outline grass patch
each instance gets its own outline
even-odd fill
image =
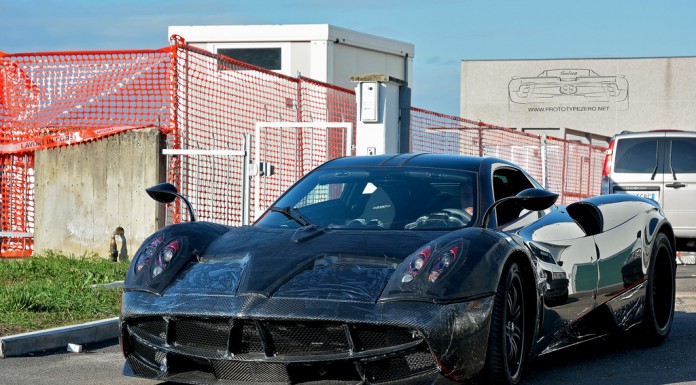
[[[69,257],[51,252],[22,259],[14,259],[0,260],[0,336],[8,335],[80,323],[118,316],[120,311],[122,288],[93,288],[89,286],[124,280],[129,263],[120,262],[115,263],[95,255],[78,257]]]

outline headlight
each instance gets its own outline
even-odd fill
[[[407,266],[403,274],[401,281],[403,283],[408,283],[414,280],[426,266],[430,268],[427,281],[434,284],[457,260],[460,256],[461,248],[461,240],[450,243],[443,247],[435,247],[432,243],[423,247],[407,259]]]
[[[459,248],[460,250],[459,241],[449,245],[442,250],[434,260],[432,268],[428,276],[428,281],[432,283],[436,281],[441,275],[445,273],[450,266],[455,262],[459,255]]]
[[[143,249],[141,253],[134,258],[136,261],[134,265],[135,269],[134,273],[139,273],[142,269],[144,267],[149,264],[155,252],[163,240],[163,236],[159,236],[153,240]]]
[[[567,276],[565,272],[552,272],[552,280],[560,280],[567,279]]]
[[[407,267],[402,278],[402,282],[406,283],[412,281],[419,273],[430,257],[431,251],[431,246],[427,245],[419,250],[411,257]]]
[[[165,245],[163,236],[160,235],[148,243],[134,258],[134,273],[137,275],[146,274],[150,274],[152,278],[158,277],[167,269],[179,253],[181,249],[181,240],[177,238],[168,242]]]
[[[178,239],[168,243],[158,254],[157,258],[155,260],[156,265],[152,272],[153,277],[160,274],[167,268],[174,257],[178,252],[180,247],[180,243]]]

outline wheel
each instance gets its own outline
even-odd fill
[[[524,296],[524,288],[523,279],[520,268],[515,262],[506,265],[497,288],[494,301],[486,361],[486,372],[491,382],[495,384],[517,384],[521,378],[526,356],[526,321],[525,317],[526,307]]]
[[[645,305],[642,324],[645,333],[646,343],[654,345],[664,341],[670,332],[674,316],[675,296],[675,254],[670,243],[664,234],[659,234],[656,238],[651,252],[650,265],[648,269]]]

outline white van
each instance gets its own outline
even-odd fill
[[[670,220],[679,243],[683,247],[696,248],[696,132],[674,131],[666,130],[618,134],[613,138],[607,151],[603,170],[601,190],[603,194],[624,193],[636,195],[655,200],[663,207],[666,217]]]

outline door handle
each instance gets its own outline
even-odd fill
[[[677,189],[682,187],[686,187],[686,185],[680,182],[676,182],[674,183],[666,184],[665,187],[668,187]]]

